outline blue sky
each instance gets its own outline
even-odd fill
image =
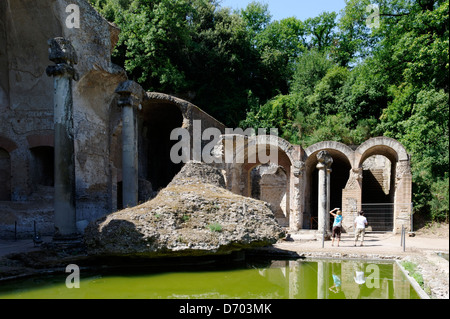
[[[293,16],[303,21],[311,17],[315,17],[325,11],[331,12],[332,10],[338,12],[345,7],[345,0],[259,0],[259,2],[269,5],[269,9],[273,20],[279,20]],[[241,9],[246,7],[247,5],[256,0],[221,0],[222,2],[221,7],[230,7],[234,9]]]

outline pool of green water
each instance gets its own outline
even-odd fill
[[[233,298],[244,299],[419,299],[418,295],[396,263],[374,263],[351,261],[316,261],[293,260],[289,261],[272,261],[263,265],[248,263],[222,269],[205,268],[200,266],[184,270],[174,268],[145,270],[145,268],[92,271],[80,269],[80,287],[69,289],[66,284],[67,273],[48,275],[0,283],[0,299],[12,298],[43,299],[229,299]]]

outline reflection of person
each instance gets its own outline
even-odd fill
[[[355,270],[355,275],[354,279],[355,281],[358,285],[362,285],[365,284],[366,281],[364,269],[363,265],[360,263],[359,262]]]
[[[342,223],[343,218],[342,213],[342,211],[338,208],[333,209],[335,210],[330,211],[330,213],[334,218],[334,220],[332,232],[332,246],[334,246],[335,237],[336,238],[338,239],[337,244],[338,248],[339,246],[341,237]],[[337,213],[335,213],[333,212],[337,211]]]
[[[328,289],[336,294],[340,292],[341,288],[341,282],[340,277],[334,274],[332,274],[334,284],[333,286]]]
[[[344,292],[342,291],[341,274],[341,264],[339,263],[332,263],[332,270],[333,286],[332,286],[328,289],[336,295],[331,296],[334,299],[344,299],[346,298]]]
[[[365,228],[367,227],[368,223],[366,217],[364,217],[364,212],[360,210],[359,214],[358,218],[357,216],[354,222],[355,226],[355,237],[354,246],[356,246],[359,236],[361,236],[361,246],[363,246],[365,233]]]

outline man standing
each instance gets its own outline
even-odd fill
[[[354,222],[355,226],[355,239],[354,246],[356,246],[359,237],[361,234],[361,246],[363,246],[364,239],[365,233],[365,228],[367,227],[368,223],[367,219],[364,216],[364,212],[360,210],[359,214],[358,218],[357,216]]]

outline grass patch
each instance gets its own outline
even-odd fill
[[[209,228],[211,232],[221,232],[223,228],[222,225],[221,225],[217,223],[213,223],[213,224],[208,225],[208,229]]]
[[[410,276],[415,279],[416,282],[420,285],[423,290],[424,288],[424,282],[422,274],[417,270],[417,266],[415,263],[408,261],[405,261],[401,262],[402,267],[403,266],[406,271],[408,271]]]

